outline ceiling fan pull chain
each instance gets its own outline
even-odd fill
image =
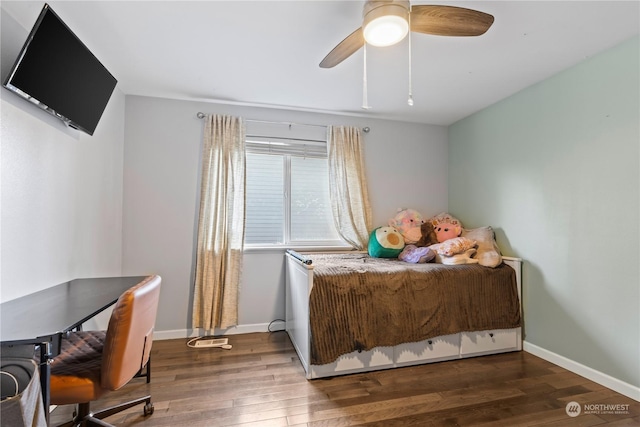
[[[364,46],[364,52],[363,59],[364,57],[363,74],[363,99],[362,108],[366,110],[371,109],[371,105],[370,107],[368,103],[367,82],[367,44],[365,41]]]
[[[409,91],[408,98],[407,102],[409,106],[413,106],[414,104],[412,93],[412,49],[411,42],[412,36],[412,32],[410,29],[408,36],[409,58]],[[409,28],[411,28],[411,8],[408,17]]]

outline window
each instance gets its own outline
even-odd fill
[[[289,247],[320,246],[347,246],[335,229],[329,197],[328,166],[326,151],[326,141],[296,140],[272,137],[268,138],[247,136],[246,149],[246,204],[245,243],[246,247],[259,246],[285,246]]]

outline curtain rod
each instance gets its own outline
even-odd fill
[[[320,127],[327,128],[327,126],[325,125],[310,124],[300,123],[285,122],[281,122],[262,120],[245,119],[245,122],[262,123],[271,124],[292,125],[301,126],[305,126]],[[198,111],[197,116],[200,120],[201,119],[205,118],[207,116],[203,113]]]
[[[327,125],[309,124],[302,123],[282,122],[262,120],[245,119],[246,122],[273,124],[287,125],[290,126],[294,125],[299,126],[321,127],[326,129],[328,127]],[[207,115],[201,112],[197,112],[197,118],[202,119]],[[371,129],[368,127],[362,128],[363,132],[368,133]]]

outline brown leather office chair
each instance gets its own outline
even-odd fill
[[[50,400],[52,404],[60,405],[69,404],[79,404],[74,419],[64,425],[109,425],[100,419],[145,402],[144,416],[154,413],[150,395],[94,413],[90,409],[90,402],[98,399],[106,392],[119,389],[130,381],[148,363],[159,298],[161,280],[160,276],[150,276],[121,295],[112,312],[106,333],[87,331],[72,332],[63,341],[60,354],[56,356],[51,364]]]

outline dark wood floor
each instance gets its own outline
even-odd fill
[[[150,392],[155,405],[155,414],[145,418],[140,406],[109,418],[108,422],[124,426],[253,426],[266,427],[285,426],[334,427],[360,425],[373,426],[600,426],[640,426],[640,403],[525,352],[519,352],[309,381],[304,378],[304,371],[285,332],[229,336],[232,350],[187,348],[185,339],[154,342],[152,353],[153,367],[151,384],[147,385],[143,379],[136,379],[122,389],[95,403],[94,408],[99,408]],[[569,417],[566,412],[566,405],[573,400],[580,404],[629,405],[625,414],[592,413]],[[67,420],[72,410],[71,406],[60,406],[51,414],[52,426]]]

